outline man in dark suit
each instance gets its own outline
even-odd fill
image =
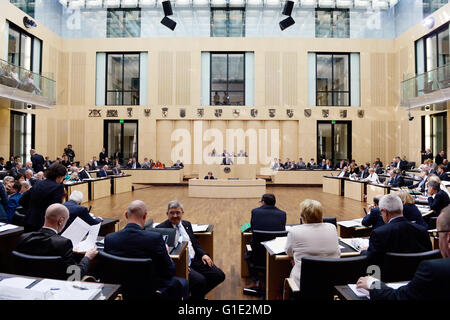
[[[85,255],[77,265],[77,263],[73,254],[73,246],[71,240],[58,235],[64,228],[66,223],[69,218],[69,211],[65,206],[56,203],[49,206],[45,213],[45,221],[43,227],[38,231],[22,234],[19,239],[16,249],[19,252],[26,254],[41,256],[61,256],[63,259],[66,266],[76,265],[80,268],[81,276],[86,275],[90,265],[90,261],[97,255],[97,248],[95,247],[87,251]],[[66,273],[66,269],[61,271],[62,274]]]
[[[387,252],[404,253],[414,253],[428,251],[432,249],[430,238],[427,231],[424,227],[414,223],[409,222],[402,214],[403,208],[403,204],[400,198],[394,194],[387,194],[380,199],[379,206],[382,217],[385,225],[373,230],[370,236],[368,250],[360,253],[368,255],[368,263],[382,267],[384,261],[384,257]]]
[[[121,175],[122,173],[120,168],[120,164],[118,162],[112,169],[113,175]]]
[[[160,233],[144,230],[145,221],[147,216],[147,208],[144,202],[138,200],[132,201],[125,212],[125,216],[128,222],[124,229],[118,232],[108,234],[105,238],[104,243],[105,244],[104,251],[111,254],[123,257],[134,258],[151,258],[154,266],[155,281],[153,284],[155,290],[166,291],[168,299],[186,299],[188,295],[188,284],[185,279],[174,277],[175,273],[175,265],[168,253],[168,249]]]
[[[35,152],[37,151],[33,149],[30,150],[32,166],[34,172],[44,171],[44,167],[45,161],[43,156]]]
[[[439,154],[435,156],[435,162],[437,165],[441,165],[442,164],[444,159],[445,159],[445,151],[443,150],[441,150]]]
[[[208,172],[207,176],[204,177],[204,179],[209,179],[214,180],[215,179],[212,172]]]
[[[70,144],[68,144],[67,148],[64,149],[64,154],[67,155],[68,159],[69,162],[72,163],[74,162],[75,154],[74,150],[72,149],[72,145]]]
[[[276,197],[272,194],[264,194],[260,201],[261,206],[252,210],[251,213],[251,221],[250,219],[251,230],[270,231],[282,231],[286,230],[286,212],[279,209],[275,206],[276,202]],[[252,278],[252,283],[246,287],[247,289],[258,290],[257,291],[261,289],[258,273],[252,268],[249,267],[249,273]],[[250,252],[246,258],[249,263],[253,262],[254,256],[253,258]],[[254,242],[253,237],[250,242],[251,247],[254,248],[259,244]]]
[[[402,172],[403,171],[408,169],[408,162],[406,158],[406,156],[402,156],[404,157],[400,160],[399,168]]]
[[[63,204],[69,211],[69,218],[67,222],[65,227],[62,232],[64,232],[77,217],[78,217],[90,225],[94,225],[102,222],[104,220],[100,217],[95,218],[91,216],[89,210],[85,207],[80,205],[83,200],[83,193],[77,190],[76,190],[71,193],[69,197],[69,201],[64,202]]]
[[[184,212],[182,204],[178,200],[174,200],[168,203],[168,209],[167,213],[168,219],[156,227],[159,228],[176,228],[179,241],[188,241],[189,277],[189,288],[192,300],[200,300],[204,299],[205,295],[215,287],[224,281],[225,275],[222,270],[215,266],[213,261],[199,244],[193,232],[191,223],[182,219]]]
[[[429,194],[428,202],[430,206],[430,209],[434,211],[433,216],[438,216],[443,208],[450,204],[450,200],[449,197],[445,191],[440,189],[440,184],[436,181],[429,181],[428,184],[428,196]]]
[[[97,177],[107,177],[108,173],[107,175],[108,166],[106,165],[104,165],[102,169],[101,168],[97,175]]]
[[[423,192],[421,193],[425,192],[425,187],[428,180],[429,171],[426,169],[425,169],[421,171],[420,176],[422,179],[421,181],[415,184],[408,186],[409,189],[415,189],[418,191]]]
[[[89,165],[85,165],[83,170],[80,170],[79,175],[80,180],[88,179],[92,178],[89,173],[88,170],[89,172],[90,168]]]
[[[105,148],[102,148],[102,150],[99,154],[99,163],[102,165],[106,164],[105,163],[105,158],[107,157],[106,150]]]
[[[398,169],[394,169],[389,172],[390,177],[389,181],[389,185],[392,187],[401,187],[405,185],[403,177],[400,175]]]
[[[379,200],[381,199],[382,195],[378,195],[373,198],[373,204],[369,207],[370,211],[362,220],[361,224],[364,226],[368,227],[372,227],[372,230],[374,230],[381,226],[385,225],[379,208]]]
[[[439,247],[443,259],[425,260],[420,263],[413,278],[408,284],[397,289],[392,289],[376,279],[370,276],[362,277],[357,281],[357,288],[369,290],[371,300],[443,300],[450,301],[450,210],[450,206],[446,206],[442,211],[437,220],[437,227],[439,239]]]

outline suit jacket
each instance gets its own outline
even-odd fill
[[[68,201],[63,203],[63,204],[69,211],[69,218],[67,222],[65,227],[61,233],[78,217],[90,225],[94,225],[102,222],[99,218],[95,218],[95,219],[89,214],[89,210],[85,207],[77,204],[75,201],[71,200]]]
[[[381,283],[381,289],[370,289],[370,296],[371,300],[443,300],[450,301],[450,258],[442,259],[425,260],[420,263],[412,280],[406,285],[395,290]]]
[[[212,175],[210,178],[207,176],[205,176],[204,179],[211,179],[211,180],[215,179]]]
[[[435,163],[438,165],[442,164],[444,159],[440,154],[437,154],[435,158]]]
[[[381,167],[377,167],[375,171],[376,174],[377,172],[377,176],[378,175],[383,173],[383,168]]]
[[[444,171],[442,174],[438,175],[439,179],[442,181],[446,181],[448,180],[448,176],[446,172]]]
[[[181,222],[187,233],[189,237],[195,252],[195,256],[194,259],[199,260],[201,260],[201,257],[206,254],[208,255],[200,245],[197,240],[193,232],[191,223],[190,222],[185,220],[181,220]],[[167,220],[162,223],[161,223],[155,227],[158,228],[174,228],[174,226],[169,222],[171,221]]]
[[[422,226],[410,222],[402,216],[397,218],[396,218],[389,223],[374,230],[371,233],[369,241],[369,247],[367,251],[362,253],[368,255],[368,263],[377,265],[382,267],[385,253],[389,252],[402,253],[415,253],[428,251],[432,249],[430,238],[426,229]]]
[[[284,231],[286,228],[286,212],[283,211],[274,206],[265,205],[251,210],[251,219],[250,223],[251,227],[251,230],[274,231]],[[251,245],[254,245],[252,237],[251,241]]]
[[[400,160],[400,167],[399,165],[400,170],[407,170],[408,162],[407,160]]]
[[[44,171],[44,165],[45,161],[43,156],[39,154],[35,153],[32,157],[31,155],[31,160],[33,169],[36,173],[40,171]]]
[[[8,197],[5,189],[2,182],[1,184],[0,182],[0,222],[6,223],[8,220],[6,213],[6,210],[8,202]]]
[[[133,167],[133,163],[127,163],[127,168],[128,168],[132,169]],[[136,168],[141,168],[141,166],[139,162],[136,162]]]
[[[107,156],[106,152],[100,152],[99,155],[99,161],[102,163],[104,163],[104,161]]]
[[[46,209],[53,203],[62,203],[62,198],[64,194],[64,186],[55,182],[55,181],[49,179],[45,179],[36,184],[33,188],[30,189],[31,191],[29,198],[28,209],[29,207],[25,220],[25,224],[28,226],[29,230],[38,230],[42,227],[44,223],[45,213]]]
[[[428,225],[424,220],[421,213],[415,204],[404,204],[403,207],[403,215],[407,220],[411,222],[415,222],[417,224],[421,225],[427,229]]]
[[[152,258],[155,274],[155,284],[158,286],[163,285],[165,281],[169,279],[175,275],[175,265],[167,252],[165,243],[160,233],[145,230],[140,226],[134,223],[128,223],[122,230],[117,232],[106,235],[104,242],[104,251],[111,254],[129,258]]]
[[[88,173],[84,170],[82,170],[81,172],[80,170],[79,177],[80,180],[89,179],[89,177]]]
[[[74,258],[72,241],[57,234],[53,230],[46,228],[41,228],[39,231],[22,234],[19,239],[16,249],[19,252],[26,254],[41,256],[61,256],[67,267],[71,265],[77,265],[81,270],[81,276],[86,275],[90,265],[90,259],[84,256],[78,265]],[[67,270],[62,270],[63,274]]]
[[[101,168],[97,175],[97,177],[107,177],[107,175],[108,175],[106,170],[102,168],[102,170]]]
[[[400,187],[404,186],[404,180],[402,176],[398,175],[397,174],[394,178],[390,179],[389,184],[392,187]]]
[[[428,177],[424,178],[426,179],[423,179],[417,183],[409,186],[407,187],[410,189],[420,188],[420,191],[423,192],[425,191],[425,187]]]
[[[361,224],[364,226],[369,227],[371,226],[373,231],[374,230],[384,225],[386,225],[385,224],[382,218],[380,211],[378,207],[375,207],[370,210],[370,213],[365,216],[362,220]]]
[[[16,209],[19,205],[19,200],[21,199],[22,195],[20,192],[17,192],[9,197],[8,202],[6,209],[6,214],[8,219],[8,223],[11,223],[13,217]]]
[[[11,170],[14,166],[15,168],[15,162],[13,161],[7,161],[5,167],[6,170]]]
[[[112,169],[113,175],[117,175],[121,174],[121,170],[115,167]]]
[[[441,210],[445,207],[450,204],[450,200],[448,194],[443,190],[439,190],[437,194],[435,194],[434,199],[431,197],[428,198],[428,202],[431,210],[434,210],[434,215],[437,216],[439,215]]]

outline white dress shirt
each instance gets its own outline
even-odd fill
[[[365,181],[369,181],[370,182],[379,184],[380,183],[379,180],[378,175],[374,172],[373,174],[369,174],[369,176],[365,178]]]
[[[188,234],[180,220],[180,223],[177,225],[173,225],[177,230],[178,233],[179,231],[179,236],[178,240],[179,242],[188,241],[188,252],[190,260],[194,259],[195,255],[195,251],[192,245],[192,243]]]

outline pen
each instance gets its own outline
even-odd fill
[[[75,285],[73,285],[73,289],[74,288],[82,290],[88,290],[88,288],[82,287]]]

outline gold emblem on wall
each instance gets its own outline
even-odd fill
[[[163,107],[162,110],[162,117],[166,118],[168,115],[168,109],[167,107]]]
[[[254,119],[258,114],[258,110],[256,109],[251,109],[251,115]]]
[[[233,116],[235,117],[239,117],[240,113],[240,110],[238,109],[234,109],[233,112]]]
[[[89,109],[89,112],[88,117],[101,117],[101,110],[99,109]]]
[[[216,117],[221,117],[222,113],[222,109],[215,109],[215,113],[214,113]]]
[[[184,108],[180,109],[179,113],[181,118],[184,118],[186,115],[186,110],[187,109]]]
[[[144,113],[145,117],[149,117],[151,112],[151,109],[144,109]]]
[[[110,117],[118,117],[118,110],[109,109],[108,111],[107,109],[107,115],[105,116]]]
[[[343,118],[347,118],[347,110],[343,109],[345,110],[340,110],[340,117]]]
[[[329,114],[329,109],[323,109],[322,111],[322,115],[324,118],[328,118]]]
[[[357,114],[359,118],[363,118],[364,116],[364,110],[358,110]]]
[[[198,108],[197,111],[197,116],[201,118],[204,116],[204,108]]]
[[[269,109],[269,117],[273,118],[274,116],[275,118],[275,114],[276,110],[274,109]]]
[[[286,112],[288,117],[291,118],[292,118],[294,114],[294,110],[292,109],[287,109]]]
[[[309,118],[311,116],[312,112],[312,110],[310,109],[305,109],[304,112],[305,117]]]
[[[133,108],[129,107],[128,109],[127,107],[127,113],[128,117],[132,117],[132,114]]]

